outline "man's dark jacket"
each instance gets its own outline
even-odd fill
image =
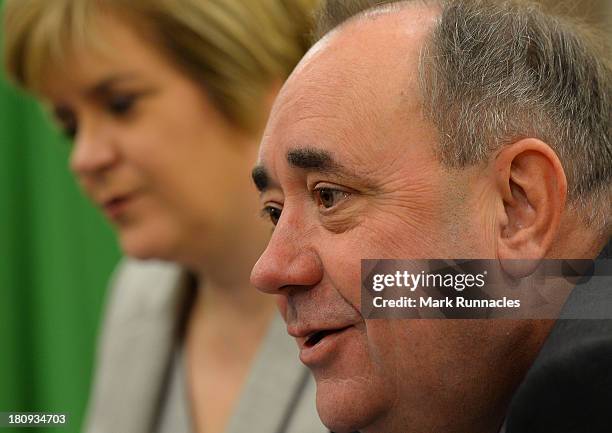
[[[506,421],[506,433],[612,433],[612,293],[611,276],[592,278],[585,283],[577,285],[565,305],[561,314],[533,365],[513,398]],[[608,244],[597,259],[604,260],[612,258],[612,242]],[[585,319],[592,316],[600,319]]]

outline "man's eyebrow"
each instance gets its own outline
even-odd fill
[[[311,148],[303,148],[301,149],[296,149],[288,151],[287,156],[287,162],[294,167],[303,169],[323,172],[327,172],[342,169],[341,165],[333,159],[331,153],[323,150]]]
[[[260,192],[264,192],[269,186],[270,180],[268,173],[263,165],[256,165],[253,169],[251,174],[253,182],[257,188]]]
[[[301,169],[322,172],[334,172],[340,174],[347,174],[346,169],[338,162],[334,160],[331,153],[327,151],[313,148],[303,148],[291,150],[287,152],[287,161],[290,166]],[[260,192],[263,192],[272,186],[272,181],[266,169],[263,165],[259,164],[253,168],[251,175],[255,185]]]

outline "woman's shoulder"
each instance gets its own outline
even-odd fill
[[[154,261],[142,261],[131,259],[123,259],[115,271],[107,295],[107,303],[102,323],[96,358],[96,370],[88,412],[86,426],[87,432],[108,431],[128,431],[136,433],[146,433],[153,420],[166,375],[167,368],[177,337],[176,331],[186,290],[183,285],[185,271],[177,264]]]
[[[107,294],[106,316],[119,320],[120,318],[131,319],[135,317],[147,316],[168,313],[174,309],[180,303],[186,289],[185,285],[186,271],[180,266],[175,263],[149,260],[144,261],[125,257],[118,265],[111,279]]]

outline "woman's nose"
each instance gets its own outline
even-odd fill
[[[110,135],[101,128],[97,128],[92,124],[81,124],[74,140],[73,149],[71,154],[70,163],[71,170],[79,177],[85,177],[101,173],[113,165],[118,160],[118,151]]]

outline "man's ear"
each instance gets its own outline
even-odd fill
[[[496,157],[494,164],[496,184],[500,199],[504,203],[499,209],[497,244],[497,256],[503,260],[531,259],[540,260],[546,256],[557,234],[566,199],[567,189],[567,182],[564,170],[558,157],[549,145],[537,139],[527,138],[504,147]]]

